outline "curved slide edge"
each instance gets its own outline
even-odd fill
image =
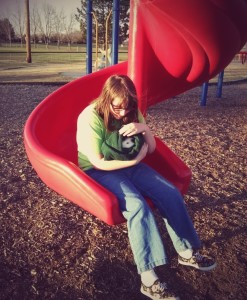
[[[36,171],[43,182],[52,189],[58,193],[110,225],[114,225],[126,222],[120,211],[117,199],[113,194],[98,184],[78,168],[77,163],[77,152],[75,138],[77,117],[83,108],[96,97],[98,96],[106,79],[112,74],[127,74],[127,63],[122,63],[91,74],[76,80],[64,86],[51,94],[36,107],[29,117],[25,125],[24,132],[24,141],[27,155],[33,167]],[[187,191],[191,178],[191,171],[166,145],[157,138],[157,148],[154,154],[150,155],[146,160],[147,163],[159,170],[161,174],[174,183],[183,194]]]
[[[122,63],[86,76],[69,83],[51,94],[36,107],[29,117],[25,125],[24,132],[24,141],[27,155],[33,167],[36,171],[43,182],[52,189],[58,193],[110,225],[123,223],[125,220],[120,211],[117,199],[113,194],[98,184],[78,168],[77,163],[77,153],[75,140],[76,124],[77,117],[83,108],[99,94],[106,79],[112,74],[127,74],[127,63]],[[157,145],[156,153],[148,158],[147,162],[155,167],[159,166],[163,175],[167,177],[184,193],[187,191],[191,177],[191,173],[188,167],[164,144],[157,139]],[[168,156],[173,159],[167,159]]]
[[[82,109],[98,95],[106,79],[112,74],[117,73],[126,74],[127,68],[127,63],[123,63],[86,76],[73,81],[58,89],[43,100],[34,110],[29,117],[24,128],[24,143],[27,155],[33,167],[36,171],[38,175],[45,184],[58,193],[81,207],[85,210],[98,217],[110,225],[121,223],[125,221],[120,211],[116,197],[111,193],[86,175],[77,165],[77,151],[75,141],[76,121],[78,116]],[[66,127],[70,125],[73,127],[69,129],[68,135],[66,134]],[[56,126],[57,123],[60,129],[60,134],[57,128],[51,126]],[[65,128],[61,128],[63,123]]]

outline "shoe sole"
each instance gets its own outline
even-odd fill
[[[178,262],[179,264],[192,267],[198,270],[205,271],[210,271],[216,268],[217,264],[215,262],[213,265],[206,267],[200,267],[186,262],[180,261],[178,259]]]
[[[154,297],[153,297],[149,294],[143,290],[143,288],[140,289],[142,290],[140,290],[142,294],[150,298],[150,299],[157,300],[160,298]],[[169,298],[165,298],[163,299],[172,300],[180,300],[180,298],[178,297],[167,297]]]

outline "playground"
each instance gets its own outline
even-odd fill
[[[51,83],[64,84],[70,81],[85,75],[86,73],[86,63],[69,63],[58,64],[60,63],[36,63],[28,64],[24,63],[17,65],[12,63],[10,64],[6,64],[0,63],[0,82],[3,83],[46,83],[44,84]],[[242,63],[240,54],[236,56],[232,61],[226,68],[224,74],[224,83],[231,82],[241,81],[246,79],[247,69],[247,63]],[[210,83],[217,83],[218,78],[216,77],[210,80]]]
[[[154,210],[169,260],[168,266],[157,267],[157,273],[161,280],[168,282],[182,299],[234,299],[245,300],[247,296],[247,235],[246,207],[247,203],[246,165],[247,115],[247,97],[246,64],[237,55],[246,43],[246,2],[241,0],[236,5],[229,1],[216,3],[204,2],[177,3],[162,1],[137,1],[131,0],[128,60],[84,76],[84,68],[91,73],[92,63],[89,58],[92,53],[87,53],[87,65],[82,67],[35,64],[11,69],[5,66],[0,70],[1,174],[0,228],[1,232],[0,255],[0,299],[22,299],[140,300],[148,299],[140,293],[140,283],[129,242],[127,227],[115,196],[92,180],[78,167],[75,137],[77,116],[87,104],[98,96],[104,82],[112,74],[127,74],[133,79],[138,93],[139,108],[145,115],[149,127],[156,137],[157,145],[154,153],[145,157],[145,161],[167,177],[183,194],[190,215],[202,242],[204,253],[214,256],[217,261],[217,268],[210,272],[201,272],[195,269],[178,265],[176,253],[159,214]],[[217,97],[217,74],[225,70],[221,97]],[[207,90],[207,106],[200,105],[200,96],[205,83],[212,81]],[[200,16],[196,13],[199,9],[204,12]],[[114,9],[114,21],[118,17]],[[152,26],[144,26],[148,20]],[[227,39],[223,31],[229,33]]]
[[[26,84],[0,85],[1,101],[1,215],[1,239],[0,294],[2,299],[75,299],[142,300],[147,299],[139,293],[139,282],[128,241],[126,225],[109,226],[51,190],[40,180],[27,159],[23,143],[23,126],[30,113],[44,97],[61,86],[57,85]],[[202,108],[198,104],[199,87],[148,109],[147,119],[153,131],[181,157],[192,170],[192,181],[185,199],[196,228],[207,248],[211,247],[218,263],[216,270],[207,274],[178,266],[176,262],[176,256],[166,231],[162,233],[170,260],[170,267],[158,269],[162,278],[169,276],[169,282],[175,285],[182,299],[235,299],[244,300],[247,296],[246,264],[247,233],[246,211],[247,207],[246,172],[246,150],[247,83],[224,84],[222,100],[215,97],[216,86],[210,86],[207,106]],[[162,222],[157,215],[160,226]]]

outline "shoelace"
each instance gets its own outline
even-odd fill
[[[167,287],[166,283],[161,283],[159,282],[158,284],[154,285],[152,289],[154,293],[155,291],[156,293],[159,292],[163,293]]]
[[[205,257],[198,252],[196,252],[193,256],[195,261],[202,262],[204,258]]]

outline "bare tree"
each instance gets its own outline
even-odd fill
[[[65,24],[66,40],[67,40],[69,49],[71,50],[71,44],[73,41],[73,34],[74,28],[76,21],[74,14],[70,14],[68,22],[67,23],[65,18]]]
[[[39,10],[36,8],[38,7],[33,7],[30,16],[30,26],[33,42],[34,47],[36,48],[36,42],[38,31],[39,27],[40,29],[40,24],[39,26],[41,19],[40,20]]]
[[[21,8],[20,1],[18,1],[16,0],[16,9],[17,9],[16,13],[13,14],[13,21],[14,25],[17,30],[20,37],[21,47],[23,46],[23,39],[24,35],[25,21],[22,9]]]
[[[73,42],[78,43],[78,44],[83,43],[83,38],[82,34],[80,30],[75,30],[74,32],[73,30],[72,37]],[[79,48],[76,49],[79,51]]]
[[[57,40],[57,46],[58,50],[60,48],[60,44],[62,39],[62,33],[65,29],[65,21],[66,17],[65,17],[63,9],[59,12],[60,13],[55,12],[54,21],[54,30],[55,36]]]
[[[50,4],[48,3],[43,3],[43,7],[42,7],[44,15],[44,21],[43,23],[39,14],[39,19],[40,29],[43,35],[47,49],[50,42],[50,39],[54,30],[55,8]]]
[[[39,34],[38,34],[40,39],[45,41],[45,30],[44,25],[43,23],[45,22],[42,22],[41,12],[42,11],[38,10],[35,12],[37,13],[36,18],[37,16],[36,22],[37,20],[37,26]]]
[[[7,38],[9,42],[9,45],[11,48],[12,44],[12,39],[13,39],[15,35],[13,27],[8,18],[4,18],[3,20],[0,20],[1,22],[1,27],[0,29],[4,32],[2,32],[5,38]]]

